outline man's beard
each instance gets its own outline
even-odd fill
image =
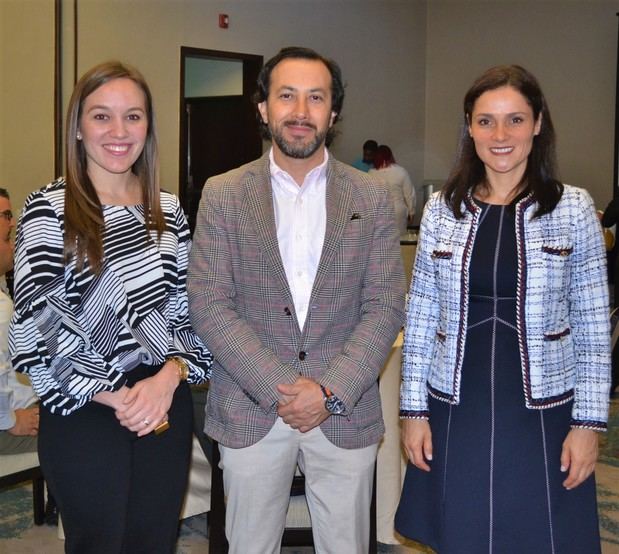
[[[289,124],[294,125],[304,125],[317,131],[314,139],[307,143],[286,140],[280,130],[276,128],[269,128],[272,139],[283,153],[291,158],[300,159],[305,159],[311,157],[323,144],[328,132],[328,128],[322,132],[318,132],[315,125],[306,123],[301,123],[294,121],[289,121],[283,124],[285,126]]]

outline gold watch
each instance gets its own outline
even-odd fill
[[[187,381],[189,376],[189,367],[187,363],[181,358],[177,356],[168,358],[167,360],[172,362],[177,366],[179,379],[181,381]]]

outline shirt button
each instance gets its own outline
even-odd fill
[[[300,351],[298,356],[299,360],[304,361],[307,355],[305,351]]]

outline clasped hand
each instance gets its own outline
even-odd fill
[[[282,420],[293,428],[298,430],[304,433],[318,426],[329,417],[329,413],[325,408],[323,395],[319,384],[308,378],[304,377],[300,377],[292,384],[281,384],[277,386],[277,390],[282,396],[278,404],[278,414]]]
[[[167,414],[170,408],[175,390],[179,382],[177,367],[172,362],[167,362],[156,375],[139,381],[131,388],[124,386],[119,391],[99,393],[95,396],[94,400],[112,407],[120,424],[141,437],[150,433],[159,425],[167,420]]]

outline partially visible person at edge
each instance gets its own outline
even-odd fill
[[[409,298],[404,347],[401,394],[402,440],[409,462],[395,524],[399,533],[429,545],[439,553],[600,553],[594,469],[598,453],[598,433],[607,427],[610,365],[608,299],[604,243],[592,199],[586,190],[563,184],[556,178],[554,129],[547,103],[535,77],[520,66],[497,66],[486,71],[474,83],[464,97],[464,120],[457,162],[442,192],[434,194],[425,209]]]
[[[119,62],[107,62],[88,70],[76,84],[68,109],[66,130],[66,176],[29,195],[18,225],[15,273],[15,310],[10,333],[10,344],[15,368],[29,375],[41,401],[39,445],[40,463],[63,518],[67,553],[172,553],[175,549],[179,515],[186,486],[191,451],[192,409],[189,385],[209,378],[212,356],[190,327],[187,308],[186,277],[190,240],[187,223],[176,196],[159,191],[158,160],[151,92],[140,72]]]
[[[405,168],[397,164],[390,147],[386,145],[380,145],[374,157],[374,168],[369,171],[371,175],[379,178],[387,184],[394,207],[396,222],[401,236],[407,232],[408,224],[412,222],[415,214],[416,204],[416,199],[415,190],[409,175]]]
[[[13,454],[37,451],[37,438],[39,423],[39,409],[36,395],[30,386],[18,380],[11,363],[8,345],[8,329],[13,310],[13,304],[6,285],[5,274],[13,268],[13,244],[11,235],[14,224],[13,214],[8,191],[0,187],[0,454]]]
[[[362,157],[356,159],[351,165],[360,171],[367,172],[374,167],[373,163],[376,152],[378,147],[378,143],[374,139],[369,139],[364,142],[363,147],[363,153]]]
[[[619,323],[616,323],[617,318],[616,314],[619,307],[619,243],[608,228],[619,224],[619,197],[615,197],[610,202],[604,211],[601,216],[601,223],[604,228],[606,233],[605,238],[610,234],[614,239],[611,252],[607,252],[607,258],[613,265],[612,271],[609,271],[613,285],[613,304],[614,312],[611,321],[616,326],[612,329],[614,338],[617,331],[616,327]],[[619,385],[619,345],[613,341],[611,357],[612,361],[611,384],[609,394],[611,398],[615,395],[615,391]]]
[[[344,88],[339,65],[307,48],[290,46],[266,62],[258,78],[257,106],[260,126],[273,145],[260,159],[208,180],[204,188],[198,214],[188,280],[191,320],[197,332],[208,344],[216,358],[207,402],[206,433],[219,442],[227,503],[225,524],[231,554],[269,554],[279,552],[296,464],[305,473],[305,487],[316,552],[368,552],[374,459],[384,431],[377,378],[404,318],[404,277],[392,205],[384,185],[334,159],[327,148],[343,106]]]
[[[614,285],[613,305],[615,308],[619,306],[619,286],[616,285],[619,283],[619,257],[617,253],[619,250],[619,242],[615,240],[611,250],[610,260],[612,261],[610,275],[611,281]],[[604,228],[608,228],[615,226],[619,223],[619,196],[611,200],[605,209],[601,217],[601,223]]]

